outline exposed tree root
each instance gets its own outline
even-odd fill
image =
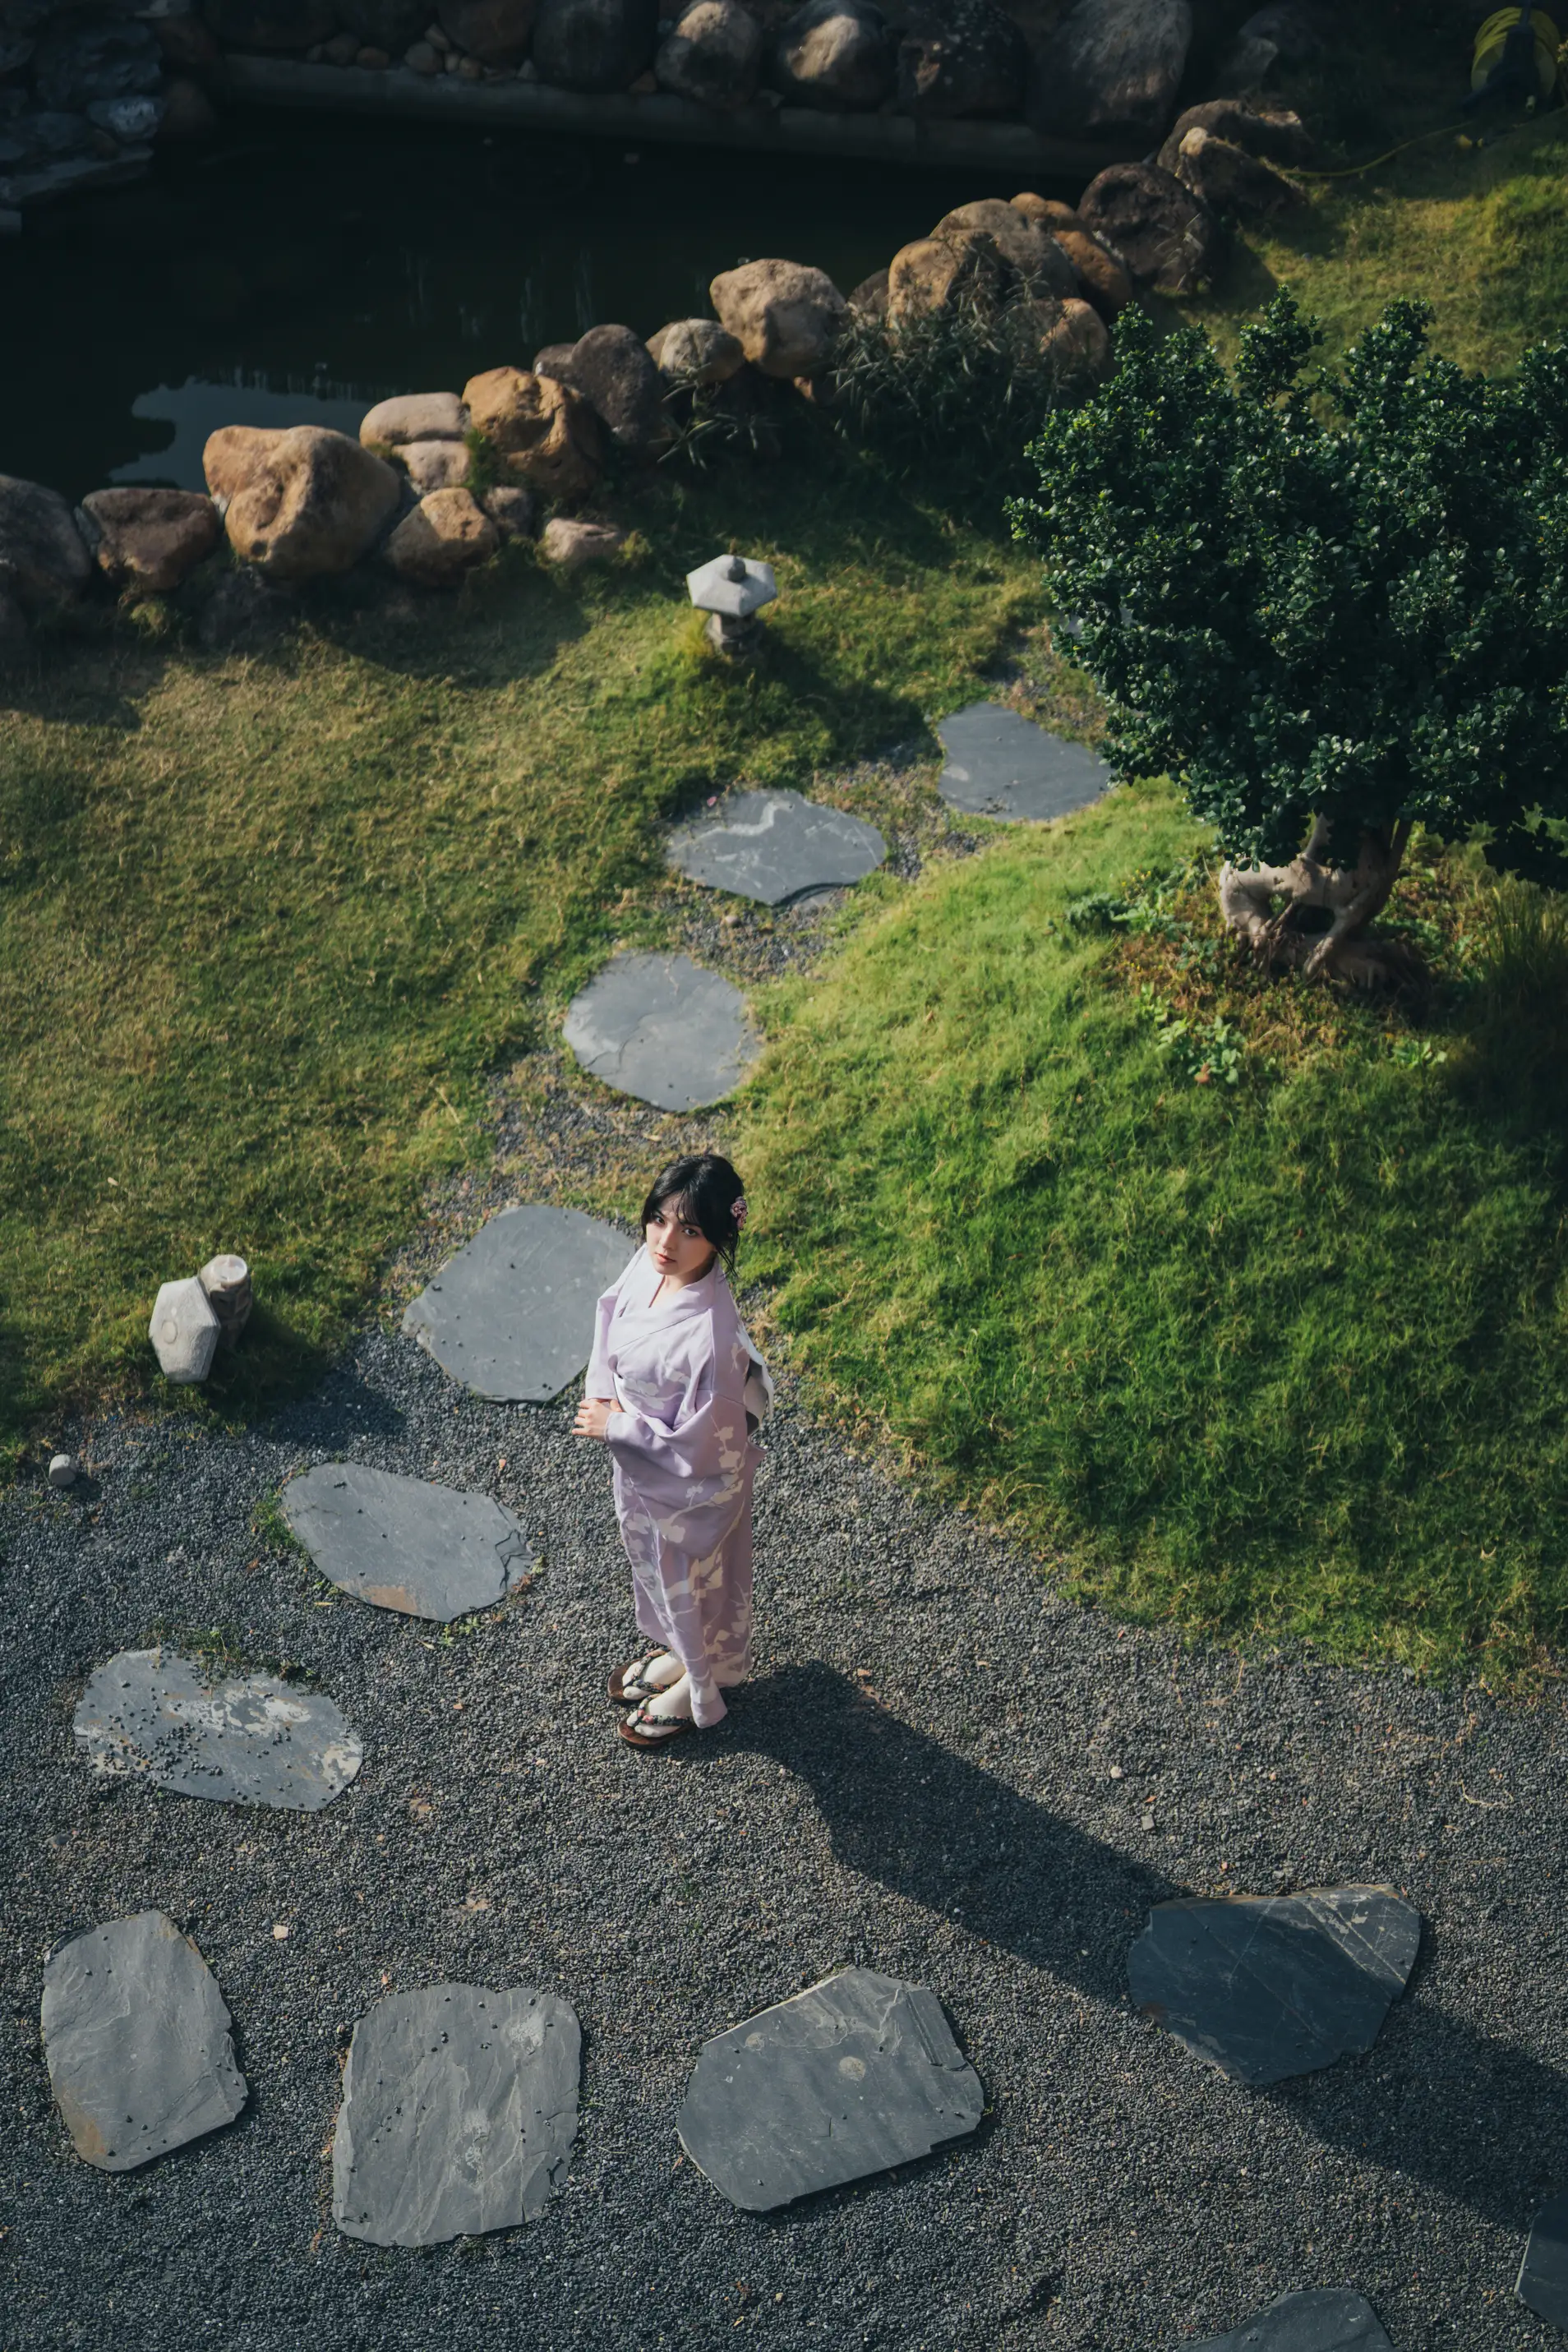
[[[1217,879],[1221,911],[1227,929],[1245,939],[1266,968],[1298,968],[1310,978],[1336,979],[1368,991],[1406,985],[1423,979],[1426,967],[1403,943],[1377,937],[1368,928],[1390,898],[1412,829],[1404,820],[1385,834],[1363,830],[1354,866],[1336,866],[1329,856],[1329,828],[1320,818],[1305,848],[1289,866],[1240,868],[1226,863]]]

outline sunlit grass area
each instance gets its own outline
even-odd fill
[[[1132,1615],[1242,1636],[1289,1631],[1345,1655],[1383,1650],[1426,1670],[1528,1674],[1564,1635],[1568,1589],[1561,1540],[1568,1484],[1561,1377],[1568,1281],[1563,1199],[1565,930],[1529,893],[1515,904],[1466,860],[1416,860],[1392,918],[1433,961],[1436,992],[1415,1015],[1260,974],[1221,937],[1203,841],[1166,788],[1125,788],[1056,832],[1005,837],[859,921],[826,979],[779,995],[768,1064],[745,1108],[743,1144],[773,1312],[826,1401],[889,1435],[938,1488],[1063,1555],[1079,1589]]]
[[[318,599],[294,638],[253,659],[117,636],[56,648],[5,727],[0,761],[0,1268],[5,1442],[47,1402],[141,1386],[147,1374],[146,1322],[157,1284],[229,1247],[252,1258],[261,1309],[222,1403],[241,1410],[315,1370],[412,1221],[430,1176],[481,1150],[476,1120],[488,1073],[551,1024],[569,993],[639,918],[640,893],[661,870],[658,817],[731,778],[793,784],[923,729],[926,712],[959,700],[1034,604],[1037,586],[1022,556],[827,460],[805,488],[752,472],[727,488],[659,492],[642,516],[658,545],[613,574],[566,580],[522,560],[461,610],[426,598],[410,623]],[[735,531],[777,564],[782,590],[764,665],[735,676],[696,649],[681,573]]]

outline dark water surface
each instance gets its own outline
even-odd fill
[[[200,486],[203,441],[218,425],[316,422],[353,431],[371,402],[405,390],[454,389],[489,365],[528,365],[541,346],[616,320],[647,335],[672,318],[705,311],[710,278],[744,258],[778,255],[823,267],[846,292],[957,203],[1016,190],[976,173],[955,174],[590,142],[265,111],[227,118],[222,144],[205,154],[162,160],[153,181],[29,220],[24,237],[0,246],[0,311],[14,330],[0,373],[0,471],[44,481],[75,498],[110,480]]]

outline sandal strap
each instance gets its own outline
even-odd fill
[[[687,1727],[691,1720],[689,1715],[677,1717],[662,1716],[652,1713],[650,1702],[646,1700],[640,1703],[628,1720],[628,1727],[661,1737],[669,1737]]]

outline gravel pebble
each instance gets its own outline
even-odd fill
[[[760,1671],[722,1728],[652,1759],[616,1742],[603,1677],[635,1644],[603,1454],[570,1436],[571,1406],[500,1408],[458,1393],[412,1342],[370,1328],[312,1398],[242,1437],[107,1418],[74,1433],[95,1474],[86,1506],[34,1482],[0,1506],[11,1605],[3,1621],[7,1807],[4,2155],[14,2226],[0,2244],[12,2340],[29,2347],[86,2345],[110,2300],[122,2341],[163,2341],[170,2295],[227,2352],[294,2346],[303,2323],[342,2345],[485,2347],[720,2347],[752,2326],[773,2346],[1154,2347],[1230,2326],[1289,2286],[1344,2283],[1370,2295],[1401,2349],[1545,2343],[1510,2292],[1531,2213],[1557,2177],[1568,2019],[1555,1842],[1563,1743],[1560,1703],[1523,1711],[1282,1656],[1250,1662],[1115,1624],[1054,1594],[1037,1562],[920,1500],[784,1401],[758,1486]],[[565,2192],[544,2221],[497,2238],[416,2255],[352,2245],[331,2226],[329,2147],[347,2036],[379,1993],[447,1979],[540,1987],[570,1999],[584,2023],[584,2122]],[[734,2213],[680,2155],[671,2123],[701,2040],[851,1960],[935,1988],[992,2107],[976,2139],[907,2170],[765,2218]],[[1169,1894],[1369,1878],[1407,1890],[1429,1923],[1415,1981],[1370,2055],[1262,2095],[1244,2095],[1130,2009],[1124,1959],[1150,1902]],[[107,2179],[79,2165],[50,2105],[36,2023],[43,1956],[73,1929],[156,1905],[194,1932],[235,2017],[253,2100],[236,2126],[142,2172]],[[70,1708],[96,1663],[154,1636],[212,1639],[215,1625],[247,1661],[284,1660],[334,1697],[365,1738],[365,1767],[331,1810],[307,1818],[205,1805],[90,1775],[71,1748]],[[531,1590],[452,1638],[331,1594],[302,1558],[254,1531],[290,1470],[342,1456],[492,1491],[541,1541],[547,1564]]]

